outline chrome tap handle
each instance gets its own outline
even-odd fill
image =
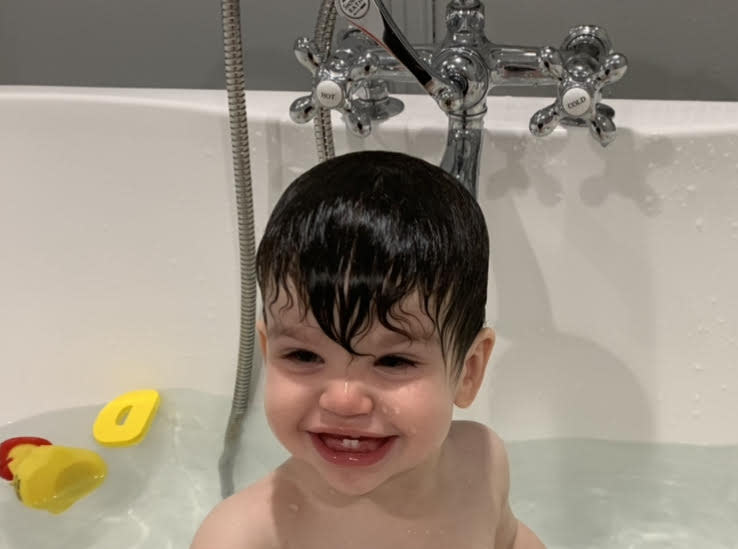
[[[614,109],[601,103],[601,89],[623,77],[627,69],[627,59],[623,55],[612,52],[610,41],[603,29],[592,26],[580,26],[571,30],[560,51],[550,47],[542,48],[540,55],[541,71],[548,74],[559,81],[557,98],[554,103],[536,112],[530,120],[530,130],[533,135],[542,136],[549,135],[559,123],[580,126],[587,125],[592,135],[603,147],[614,141],[616,128],[613,121]]]
[[[361,137],[367,137],[371,132],[371,107],[355,97],[364,83],[377,69],[376,58],[368,51],[356,58],[348,57],[345,52],[324,63],[313,41],[303,36],[296,41],[294,50],[297,60],[313,74],[313,94],[298,98],[290,105],[290,118],[297,123],[306,123],[313,119],[319,107],[339,110],[345,117],[350,130]]]
[[[466,82],[450,80],[439,75],[423,61],[421,57],[408,42],[391,17],[389,12],[381,0],[335,0],[337,11],[400,61],[423,87],[437,102],[444,112],[459,110],[462,106]]]

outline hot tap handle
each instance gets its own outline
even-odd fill
[[[622,78],[627,70],[627,60],[624,55],[612,52],[609,39],[602,28],[589,26],[580,26],[571,30],[562,47],[564,54],[552,47],[542,48],[540,55],[541,71],[559,81],[557,97],[554,103],[536,112],[530,120],[530,130],[533,135],[542,136],[548,135],[560,123],[582,126],[587,125],[592,135],[604,147],[615,139],[614,110],[600,102],[602,88]]]
[[[323,61],[313,41],[303,36],[296,41],[294,50],[297,60],[313,74],[313,93],[299,98],[290,105],[290,118],[297,123],[307,123],[315,117],[319,107],[338,110],[345,116],[348,127],[354,134],[367,138],[371,131],[371,117],[367,106],[353,97],[357,88],[377,70],[377,60],[369,51],[356,58],[338,57]]]
[[[447,112],[460,109],[463,101],[463,82],[451,81],[439,75],[423,61],[399,29],[381,0],[335,0],[337,11],[349,21],[397,58],[410,72],[423,87],[438,103],[441,108]]]

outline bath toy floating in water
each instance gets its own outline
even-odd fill
[[[45,510],[55,514],[61,513],[77,501],[96,489],[103,481],[107,473],[107,466],[100,456],[89,450],[53,445],[44,439],[38,439],[34,437],[18,437],[7,440],[0,445],[0,461],[3,465],[4,474],[6,465],[17,495],[21,502],[32,508]]]
[[[146,435],[159,406],[160,400],[159,394],[156,390],[146,389],[129,392],[117,397],[106,405],[99,413],[93,427],[93,435],[97,442],[105,446],[126,446],[140,443]]]
[[[22,460],[35,446],[51,445],[51,441],[38,437],[15,437],[4,441],[0,445],[0,478],[8,481],[12,481],[14,475],[10,468],[10,463],[15,459]]]

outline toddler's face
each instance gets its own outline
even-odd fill
[[[414,339],[410,340],[376,322],[362,337],[352,343],[355,350],[368,356],[353,356],[323,333],[311,312],[303,321],[297,305],[283,309],[289,303],[284,291],[280,298],[267,312],[267,323],[259,322],[258,328],[266,365],[265,406],[268,421],[277,438],[294,457],[310,465],[332,489],[345,494],[357,495],[369,493],[393,477],[420,472],[425,467],[432,467],[451,424],[455,388],[443,359],[439,340],[431,321],[421,310],[416,297],[403,303],[402,328],[414,334]]]

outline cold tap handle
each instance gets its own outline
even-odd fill
[[[601,145],[606,146],[614,140],[616,128],[613,119],[615,113],[612,108],[601,103],[601,88],[622,78],[627,70],[627,60],[624,55],[612,52],[611,43],[604,30],[599,27],[584,25],[572,29],[559,50],[551,47],[543,48],[540,53],[540,70],[559,81],[557,97],[554,103],[536,112],[530,120],[530,132],[537,136],[545,136],[552,132],[559,123],[580,126],[588,126],[592,135]]]

